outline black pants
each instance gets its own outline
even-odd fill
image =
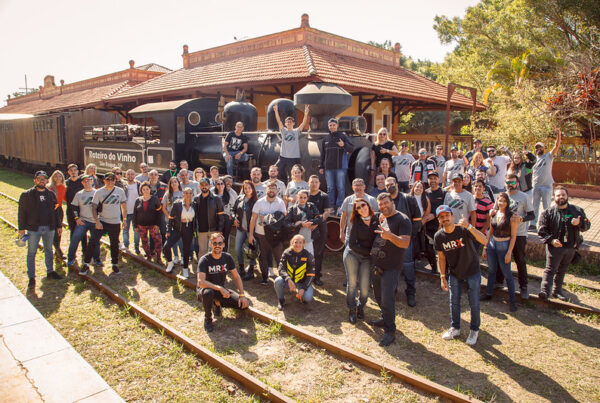
[[[268,280],[268,257],[272,254],[275,260],[274,267],[278,267],[283,251],[283,244],[279,242],[275,244],[271,244],[264,235],[256,234],[256,237],[258,241],[260,250],[259,257],[259,264],[263,280]]]
[[[182,223],[181,228],[181,233],[174,229],[170,234],[165,243],[162,250],[166,260],[171,263],[172,259],[172,249],[181,238],[183,245],[182,244],[183,259],[183,267],[186,268],[189,266],[189,262],[191,254],[192,241],[194,237],[193,222],[189,223]]]
[[[289,158],[280,156],[278,160],[275,165],[278,167],[278,173],[279,179],[287,183],[291,180],[291,170],[293,166],[300,163],[300,158]]]
[[[228,252],[229,252],[229,240],[231,232],[233,221],[231,217],[225,214],[224,215],[224,224],[223,231],[222,233],[224,237],[225,243],[223,251]]]
[[[573,247],[566,247],[556,248],[550,245],[546,245],[546,264],[541,283],[540,290],[550,294],[550,288],[553,282],[553,292],[558,292],[562,291],[562,287],[565,275],[576,251]]]
[[[232,308],[236,309],[241,310],[238,304],[239,298],[239,294],[231,289],[228,289],[230,296],[229,298],[224,298],[221,292],[215,290],[210,288],[205,288],[203,289],[199,289],[197,293],[198,295],[198,300],[202,302],[204,309],[206,319],[212,319],[212,308],[215,301],[218,301],[221,307]]]
[[[517,266],[518,274],[519,287],[522,288],[527,287],[528,283],[527,275],[526,254],[527,236],[517,236],[516,239],[512,254],[513,257]],[[496,282],[502,285],[505,279],[504,276],[499,269],[496,272]]]
[[[314,254],[315,264],[315,279],[321,279],[322,275],[322,264],[325,247],[325,245],[327,238],[327,227],[325,222],[319,226],[319,235],[313,241]]]
[[[384,329],[385,333],[393,333],[396,331],[395,316],[395,293],[400,274],[400,270],[384,270],[378,274],[374,273],[372,279],[375,298],[381,310],[381,314],[384,322]]]
[[[55,231],[54,236],[53,243],[55,250],[55,252],[62,255],[61,246],[60,247],[61,241],[61,235],[59,235],[58,231]],[[59,206],[59,210],[58,215],[60,216],[59,221],[61,228],[64,215],[64,210],[63,212],[62,206]]]
[[[435,273],[440,272],[437,264],[437,255],[434,249],[433,240],[435,233],[429,233],[425,229],[424,244],[424,251],[423,253],[429,263],[431,267],[432,272]]]
[[[84,263],[89,264],[93,255],[95,249],[98,245],[102,236],[106,233],[108,233],[110,244],[111,262],[114,266],[118,263],[119,249],[119,238],[121,231],[121,224],[111,224],[100,221],[103,227],[102,231],[94,228],[91,234],[90,241],[85,249],[84,258]]]

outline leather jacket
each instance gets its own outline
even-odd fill
[[[234,219],[238,220],[241,226],[237,228],[242,229],[242,222],[244,211],[246,212],[246,228],[250,229],[250,222],[252,215],[252,211],[253,207],[257,200],[253,200],[251,199],[246,202],[245,201],[246,196],[242,192],[236,199],[232,208],[232,214]]]
[[[202,198],[202,192],[193,198],[192,205],[194,206],[196,227],[199,231],[199,217],[202,215],[207,215],[208,219],[208,232],[222,232],[224,227],[225,220],[223,203],[220,197],[216,196],[211,192],[208,192],[207,198],[207,209],[203,211],[200,211],[200,198]]]

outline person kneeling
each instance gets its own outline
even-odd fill
[[[285,304],[284,293],[285,288],[289,288],[291,292],[294,292],[299,300],[305,303],[311,302],[313,298],[314,292],[312,285],[315,276],[314,267],[314,259],[311,253],[305,249],[305,240],[303,236],[299,234],[291,238],[290,247],[284,251],[279,264],[279,276],[275,279],[274,284],[275,291],[279,300],[278,309],[282,311]]]
[[[225,307],[237,309],[246,309],[250,303],[244,295],[243,284],[240,276],[236,269],[234,259],[229,253],[223,252],[224,238],[222,234],[218,232],[210,235],[210,244],[213,250],[201,257],[198,264],[197,286],[198,299],[202,301],[205,313],[204,329],[208,332],[212,332],[214,329],[212,321],[213,307],[216,318],[221,316],[221,307]],[[227,271],[231,274],[239,293],[224,287]]]

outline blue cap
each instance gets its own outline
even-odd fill
[[[441,213],[446,212],[452,214],[452,212],[451,208],[447,205],[440,205],[436,210],[436,217],[440,215]]]

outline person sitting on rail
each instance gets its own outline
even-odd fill
[[[288,212],[285,219],[288,226],[294,230],[298,230],[298,233],[304,237],[305,243],[305,248],[314,256],[313,238],[314,239],[318,238],[319,226],[322,221],[322,217],[317,208],[314,204],[308,201],[309,195],[309,191],[303,189],[298,192],[297,197],[297,201],[288,207]]]
[[[188,187],[183,190],[183,199],[179,199],[173,202],[172,208],[170,209],[169,218],[167,225],[166,241],[163,247],[163,252],[167,261],[167,266],[166,270],[169,274],[173,269],[175,264],[172,258],[172,254],[171,249],[180,242],[182,243],[183,266],[182,271],[182,276],[188,279],[189,273],[189,263],[191,252],[192,243],[194,236],[194,224],[195,212],[192,203],[194,194],[192,189]]]
[[[281,120],[278,109],[278,104],[274,103],[273,109],[278,126],[281,133],[281,146],[279,159],[276,163],[278,170],[281,174],[281,179],[287,182],[292,178],[288,178],[288,172],[291,172],[293,166],[300,163],[300,155],[299,138],[300,134],[305,127],[307,127],[309,120],[309,105],[305,105],[304,118],[298,127],[294,129],[295,120],[293,116],[287,116],[285,119],[285,127]]]
[[[75,263],[76,251],[80,242],[86,241],[82,248],[82,255],[84,255],[87,244],[87,233],[91,233],[95,226],[95,221],[91,209],[91,204],[96,191],[93,187],[93,180],[91,176],[84,174],[81,178],[83,188],[73,196],[71,203],[73,218],[76,224],[71,237],[67,255],[67,265],[72,267]],[[93,257],[95,262],[100,262],[100,250],[98,244]]]
[[[146,254],[147,259],[151,259],[154,253],[157,264],[162,265],[161,255],[162,239],[159,227],[162,214],[162,206],[157,196],[151,193],[151,184],[147,181],[141,184],[140,189],[141,196],[135,201],[133,212],[133,223],[135,231],[140,235],[142,246]],[[149,238],[154,241],[149,243]]]
[[[243,133],[244,127],[244,123],[240,121],[235,124],[235,130],[228,133],[224,139],[222,145],[224,159],[226,163],[228,175],[234,176],[234,161],[243,162],[248,161],[249,158],[247,153],[248,147],[248,137]]]
[[[27,272],[29,279],[28,289],[35,289],[35,257],[41,237],[44,247],[45,262],[47,271],[47,278],[54,279],[63,279],[60,275],[54,271],[53,264],[54,261],[52,249],[55,231],[62,232],[62,224],[56,211],[57,205],[56,195],[46,188],[48,177],[45,171],[37,171],[34,177],[34,182],[35,186],[22,193],[19,199],[18,214],[18,231],[20,240],[25,235],[26,231],[29,236],[28,242],[27,259]]]
[[[238,272],[237,272],[233,258],[229,253],[223,252],[224,242],[223,235],[219,232],[215,232],[210,235],[210,240],[211,252],[206,254],[200,258],[198,265],[197,282],[197,290],[198,300],[202,302],[205,314],[204,327],[207,332],[212,332],[214,328],[212,317],[214,308],[214,315],[219,318],[222,314],[221,307],[240,309],[245,309],[249,306],[249,301],[244,295],[243,283]],[[224,287],[227,273],[230,273],[239,292],[239,293]]]
[[[118,268],[119,244],[119,237],[121,230],[121,224],[122,218],[127,216],[126,204],[127,200],[124,190],[115,186],[115,176],[111,171],[105,175],[104,180],[105,186],[97,190],[92,201],[92,213],[96,224],[84,254],[84,261],[83,272],[87,272],[93,254],[102,237],[107,231],[109,236],[112,267],[113,272],[117,275],[120,271]]]
[[[310,303],[313,299],[314,291],[312,284],[315,275],[314,270],[314,260],[313,256],[305,247],[305,240],[302,235],[298,234],[293,236],[290,242],[290,247],[285,250],[282,255],[280,260],[278,269],[279,275],[274,282],[274,288],[278,298],[278,309],[283,310],[285,304],[284,291],[287,287],[302,303]]]
[[[160,178],[161,182],[165,183],[169,183],[169,180],[174,177],[177,178],[179,172],[177,168],[177,163],[174,159],[169,162],[169,170],[167,170],[162,174]]]

